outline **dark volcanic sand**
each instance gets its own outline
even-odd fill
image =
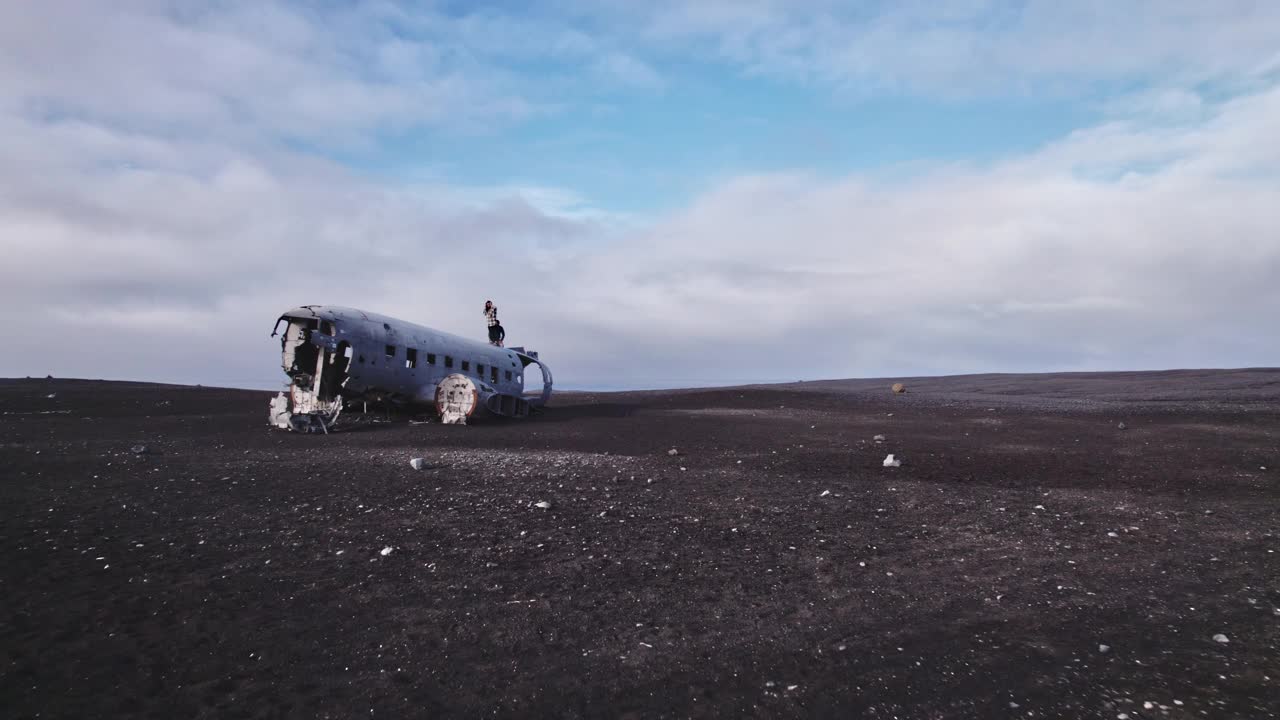
[[[1280,715],[1280,515],[1280,370],[1089,376],[989,376],[911,381],[913,393],[892,397],[885,382],[808,383],[785,387],[558,397],[541,418],[469,426],[367,424],[325,438],[268,429],[265,393],[138,384],[44,380],[0,382],[0,716],[23,717],[680,717],[684,716],[1258,718]],[[904,460],[901,468],[881,467],[889,451]],[[410,469],[414,456],[427,457],[431,469]]]

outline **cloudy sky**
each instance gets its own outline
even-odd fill
[[[1277,366],[1280,344],[1280,3],[1263,0],[754,1],[497,3],[79,2],[0,2],[0,296],[8,318],[0,376],[102,377],[272,388],[283,380],[271,324],[285,308],[312,303],[356,306],[483,339],[482,301],[496,299],[511,343],[539,349],[565,387],[654,387],[844,377],[1011,371]]]

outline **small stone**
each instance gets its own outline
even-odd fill
[[[149,453],[149,448],[145,445],[136,445],[131,448],[131,451],[135,454],[140,455]]]
[[[1108,531],[1107,536],[1113,538],[1117,538],[1120,536],[1115,532],[1109,532]]]
[[[1119,430],[1123,430],[1127,429],[1127,425],[1123,422],[1119,422],[1117,426]]]
[[[551,504],[547,501],[540,501],[536,503],[535,502],[534,506],[543,509],[547,509],[551,508]]]
[[[415,470],[422,470],[426,465],[426,459],[419,457],[410,459],[410,463],[411,467]]]
[[[678,449],[672,448],[667,451],[668,456],[677,456],[679,453]]]
[[[901,460],[895,458],[894,454],[888,454],[883,462],[883,467],[901,467]]]
[[[1147,701],[1143,703],[1143,708],[1147,710],[1150,710],[1154,708],[1154,707],[1153,703]]]
[[[825,497],[830,495],[831,494],[829,490],[824,490],[820,495],[820,497]]]
[[[379,554],[384,557],[390,555],[393,551],[392,547],[389,546],[382,549]]]
[[[878,434],[873,437],[873,441],[877,442],[877,443],[886,441],[886,436],[882,434]]]
[[[1223,644],[1229,643],[1228,637],[1224,634],[1220,633],[1213,636],[1213,640],[1218,643]]]
[[[1109,652],[1111,648],[1109,645],[1103,644],[1098,645],[1098,652],[1105,654]]]

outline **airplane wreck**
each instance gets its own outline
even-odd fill
[[[520,347],[502,348],[381,315],[344,307],[309,305],[288,310],[278,318],[271,337],[282,335],[282,368],[289,378],[289,389],[271,400],[270,423],[276,427],[302,432],[329,432],[347,403],[375,401],[403,407],[434,407],[444,423],[464,424],[479,412],[501,417],[525,418],[549,402],[553,385],[552,373],[535,352]],[[526,375],[533,364],[540,370],[541,389],[526,390]]]

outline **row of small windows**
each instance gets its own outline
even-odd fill
[[[404,367],[410,369],[418,368],[419,356],[417,348],[406,348]],[[387,362],[393,362],[397,353],[397,347],[393,345],[386,345],[384,353]],[[497,382],[499,377],[499,368],[491,365],[487,367],[491,382]],[[425,353],[426,364],[431,365],[437,364],[437,355],[433,353]],[[486,375],[486,365],[477,363],[476,368],[476,374],[482,378]],[[444,359],[444,368],[454,368],[454,357],[446,355]],[[464,359],[461,363],[461,371],[466,372],[471,372],[471,362]],[[511,370],[506,370],[504,376],[506,381],[510,381],[514,378]]]

